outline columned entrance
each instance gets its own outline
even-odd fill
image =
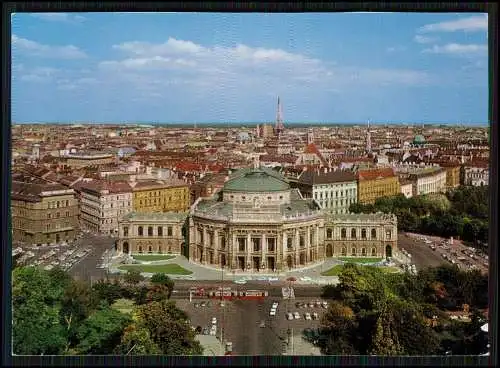
[[[239,270],[240,268],[243,272],[245,269],[245,257],[243,256],[239,256],[238,258],[238,262]]]
[[[260,270],[260,257],[253,257],[253,268],[257,271],[259,272]]]
[[[385,249],[385,254],[387,259],[388,258],[392,257],[392,247],[391,245],[387,245]]]
[[[275,258],[273,257],[267,257],[267,265],[269,270],[275,270]]]

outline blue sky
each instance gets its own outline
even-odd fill
[[[215,13],[18,13],[12,17],[12,122],[242,122],[275,121],[277,96],[281,96],[285,122],[372,122],[485,123],[488,119],[487,14],[362,13],[242,14]]]

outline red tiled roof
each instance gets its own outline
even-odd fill
[[[373,180],[379,178],[395,177],[395,174],[392,168],[385,168],[383,169],[363,170],[359,170],[357,173],[358,180]]]

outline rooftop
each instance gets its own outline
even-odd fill
[[[16,181],[12,181],[11,187],[11,191],[12,199],[17,200],[35,202],[41,201],[41,198],[47,196],[65,195],[66,194],[73,193],[73,190],[66,187],[60,184],[41,184],[27,183]]]
[[[183,212],[179,213],[175,212],[151,213],[130,212],[122,218],[122,221],[168,221],[183,222],[187,217],[189,213]]]
[[[299,178],[299,182],[311,185],[320,184],[325,184],[341,182],[349,182],[357,180],[355,174],[350,171],[338,170],[340,171],[332,171],[327,173],[320,171],[306,171],[301,174]]]
[[[270,192],[285,191],[290,189],[290,187],[286,180],[278,178],[279,173],[276,172],[276,175],[270,175],[269,172],[259,169],[255,169],[251,171],[230,179],[224,186],[224,191],[237,192]]]

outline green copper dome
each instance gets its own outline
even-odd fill
[[[226,183],[223,190],[230,192],[270,192],[285,191],[290,189],[289,184],[285,181],[281,180],[274,176],[269,175],[266,171],[255,169],[251,171],[228,181]]]
[[[425,143],[425,139],[423,135],[416,135],[413,142],[416,144],[421,144]]]

